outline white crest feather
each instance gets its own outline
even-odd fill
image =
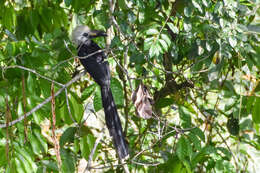
[[[72,42],[78,46],[87,41],[87,38],[83,36],[84,33],[88,33],[90,32],[90,28],[87,26],[81,25],[83,26],[77,26],[72,32]]]

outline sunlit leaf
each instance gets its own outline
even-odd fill
[[[200,13],[204,13],[203,12],[201,5],[202,4],[198,4],[200,3],[195,0],[192,0],[192,5],[193,3],[194,7],[198,9]]]
[[[73,153],[71,152],[68,151],[70,150],[61,149],[60,152],[61,157],[62,161],[62,166],[61,168],[63,172],[75,172],[75,168],[76,164],[75,161],[75,157]]]
[[[123,88],[120,82],[116,78],[112,78],[111,81],[111,89],[115,102],[117,106],[123,106],[124,104],[124,99]]]
[[[174,33],[178,34],[179,32],[179,31],[177,27],[172,24],[174,23],[169,23],[168,21],[167,25],[169,26],[173,33]]]
[[[90,97],[91,95],[95,90],[97,86],[96,84],[93,84],[89,86],[82,92],[81,100],[83,101]]]
[[[260,113],[260,98],[259,97],[255,97],[255,101],[253,106],[252,115],[254,123],[258,123],[259,125],[260,121],[260,115],[259,117]]]
[[[76,95],[72,94],[70,100],[69,100],[71,104],[72,112],[73,117],[74,117],[77,122],[80,122],[83,116],[84,110],[83,105],[78,101],[80,100]]]
[[[168,50],[168,46],[166,42],[164,41],[165,40],[159,39],[160,44],[163,50],[166,51]]]
[[[162,33],[161,36],[161,37],[165,42],[166,40],[166,42],[168,45],[169,47],[171,44],[171,40],[168,35]]]
[[[69,128],[65,130],[60,139],[60,147],[62,147],[68,142],[73,142],[74,140],[75,134],[77,129],[74,127],[69,127]]]
[[[96,89],[93,102],[94,108],[96,112],[97,112],[102,109],[102,106],[101,93],[99,86],[98,89]]]
[[[147,36],[148,35],[155,35],[159,33],[159,31],[157,29],[153,28],[149,29],[146,31]]]
[[[230,45],[234,48],[237,44],[237,42],[236,38],[231,36],[230,38],[229,36],[229,41]]]

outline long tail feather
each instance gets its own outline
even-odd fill
[[[102,104],[103,104],[105,114],[106,124],[108,128],[109,132],[113,139],[113,142],[118,154],[119,158],[123,159],[124,158],[128,155],[128,147],[126,142],[124,136],[122,129],[121,123],[119,118],[117,110],[113,97],[110,87],[101,87]]]

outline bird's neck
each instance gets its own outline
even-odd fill
[[[78,50],[82,47],[86,46],[90,46],[92,44],[92,40],[85,40],[85,41],[80,43],[77,48]]]

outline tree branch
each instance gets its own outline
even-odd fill
[[[0,128],[5,128],[9,126],[11,126],[23,120],[24,118],[29,116],[36,111],[46,104],[51,101],[52,97],[53,96],[50,96],[41,103],[33,108],[33,109],[22,116],[21,116],[18,118],[10,122],[9,123],[8,125],[4,124],[0,124]],[[62,94],[60,93],[79,79],[84,75],[85,75],[86,72],[85,71],[81,73],[80,73],[74,77],[74,78],[64,85],[63,86],[62,88],[57,91],[54,95],[54,97],[56,97],[60,94]]]
[[[90,156],[89,154],[87,166],[84,171],[84,173],[90,170],[91,166],[92,159],[98,145],[100,141],[104,134],[104,128],[102,128],[100,136],[96,139],[94,146],[91,151]]]

